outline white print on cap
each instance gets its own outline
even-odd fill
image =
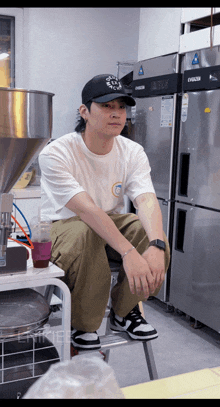
[[[121,83],[119,81],[116,76],[111,75],[106,78],[106,83],[108,87],[114,90],[120,90],[122,87]]]

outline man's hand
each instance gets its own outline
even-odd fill
[[[151,294],[162,284],[165,278],[165,268],[164,255],[164,251],[157,248],[153,246],[150,246],[142,255],[142,256],[146,261],[148,265],[152,275],[154,278],[154,290]]]
[[[138,209],[138,216],[145,230],[149,240],[150,241],[157,239],[164,240],[162,219],[162,215],[161,211],[156,195],[152,193],[145,193],[140,195],[135,199],[135,203]],[[165,276],[165,260],[164,251],[161,250],[151,245],[142,255],[142,257],[146,262],[151,275],[154,280],[154,284],[149,287],[151,287],[149,295],[154,293],[157,288],[161,285],[164,280]]]
[[[141,256],[136,250],[133,250],[126,255],[123,260],[123,264],[125,272],[127,276],[131,293],[139,295],[144,294],[145,298],[154,293],[157,288],[161,285],[164,280],[165,276],[164,256],[164,252],[155,247],[150,246]]]
[[[155,279],[147,261],[146,261],[144,257],[139,254],[136,250],[131,250],[123,259],[123,264],[125,272],[127,276],[131,293],[133,294],[136,292],[137,295],[144,293],[145,298],[148,298],[150,294],[155,291]]]

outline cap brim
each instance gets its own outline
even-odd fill
[[[124,99],[126,104],[130,106],[135,106],[136,104],[135,100],[131,97],[120,93],[112,93],[107,95],[106,95],[98,97],[99,98],[93,98],[92,101],[98,103],[103,103],[111,101],[118,98],[122,98]]]

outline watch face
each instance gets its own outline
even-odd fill
[[[161,242],[158,238],[157,243],[157,245],[161,247],[161,248],[165,248],[165,244],[162,240]]]

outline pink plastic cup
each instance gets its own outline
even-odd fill
[[[50,258],[51,256],[51,252],[52,242],[50,241],[46,241],[48,242],[33,242],[34,249],[32,249],[32,254],[33,266],[36,268],[43,268],[48,267]]]

